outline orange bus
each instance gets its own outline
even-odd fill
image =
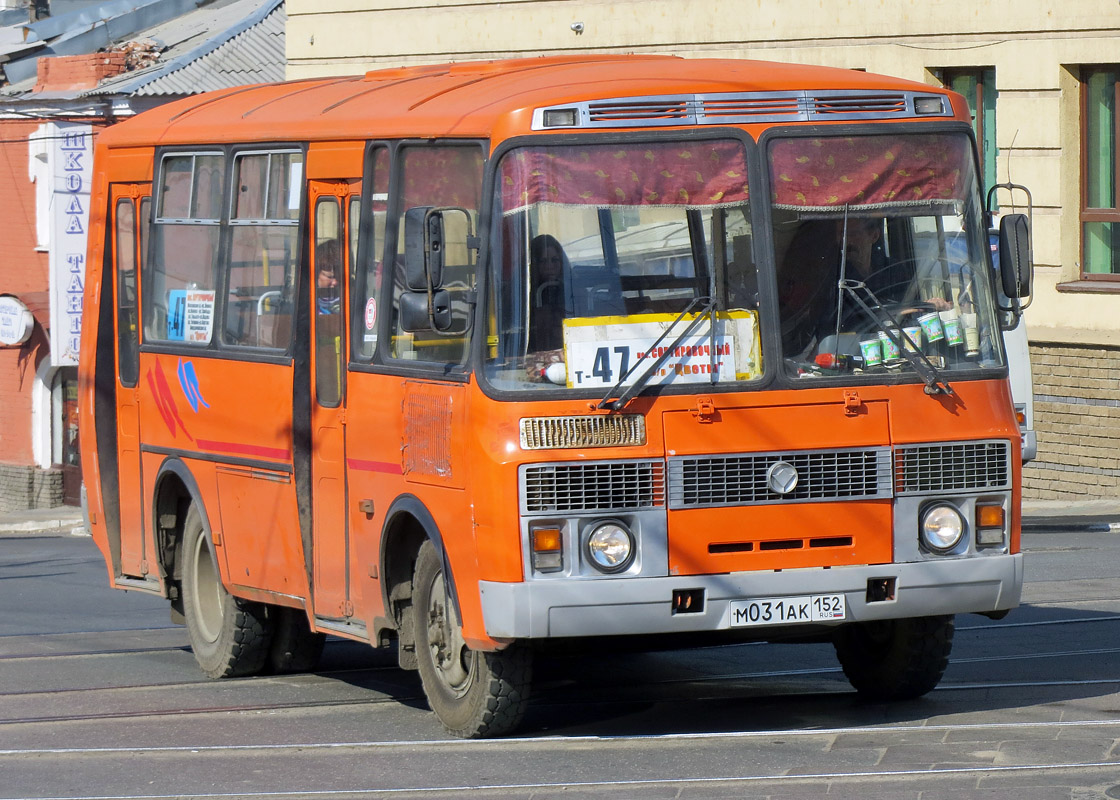
[[[504,734],[519,724],[530,695],[533,652],[597,643],[661,647],[751,639],[832,642],[851,685],[873,699],[915,698],[936,686],[948,661],[956,613],[1002,615],[1019,603],[1023,573],[1019,542],[1020,432],[1013,412],[1001,328],[1015,312],[998,304],[1030,293],[1026,219],[1006,214],[1001,223],[1002,296],[996,289],[968,106],[946,89],[852,71],[745,61],[594,55],[416,67],[219,91],[159,107],[103,131],[96,147],[81,367],[81,435],[90,525],[115,587],[167,596],[205,674],[217,677],[314,668],[327,634],[397,648],[402,668],[418,669],[431,708],[450,733],[470,737]]]

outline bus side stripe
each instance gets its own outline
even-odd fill
[[[287,449],[266,447],[262,446],[232,442],[223,442],[199,439],[195,442],[201,449],[214,452],[233,453],[282,460],[288,460],[291,456],[291,451]]]
[[[359,459],[347,458],[347,465],[352,469],[357,470],[399,475],[403,473],[402,467],[398,464],[387,462],[382,462]]]

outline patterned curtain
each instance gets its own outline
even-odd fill
[[[907,206],[926,206],[963,200],[971,184],[972,156],[967,137],[956,135],[907,135],[901,136],[865,136],[783,139],[774,141],[769,148],[773,201],[776,207],[797,210],[835,210],[846,205],[864,208],[897,208]]]
[[[673,143],[532,147],[515,150],[503,159],[500,174],[503,207],[507,213],[538,203],[555,203],[601,207],[630,206],[674,206],[697,207],[742,205],[748,198],[745,152],[741,143],[727,139],[689,143]]]
[[[436,146],[432,147],[409,147],[404,152],[404,209],[420,206],[451,206],[477,210],[480,201],[483,161],[482,149],[476,146]]]

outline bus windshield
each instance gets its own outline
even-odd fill
[[[740,140],[695,140],[526,147],[507,152],[499,166],[493,265],[488,299],[487,378],[500,389],[575,388],[601,390],[638,381],[655,384],[747,380],[761,374],[757,321],[757,284],[752,252],[745,149]],[[675,357],[664,359],[652,376],[643,374],[654,367],[653,346],[664,333],[663,343],[674,343]],[[718,309],[682,339],[679,335],[697,315],[692,309],[708,306],[714,298]]]
[[[768,151],[773,207],[772,222],[784,370],[796,378],[859,374],[883,375],[920,369],[917,359],[937,370],[957,371],[1002,366],[1003,359],[995,310],[993,273],[989,266],[969,139],[957,133],[784,138],[771,141]]]

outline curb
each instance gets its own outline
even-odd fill
[[[1120,533],[1120,516],[1072,516],[1046,516],[1024,517],[1021,523],[1021,527],[1024,532],[1047,532],[1062,533],[1077,532]]]

